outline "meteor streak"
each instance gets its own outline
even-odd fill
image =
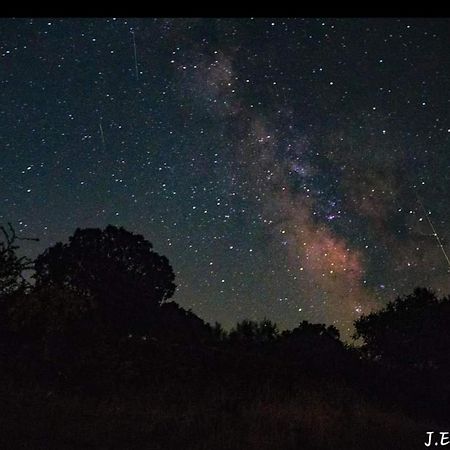
[[[137,59],[137,54],[135,38],[134,31],[131,31],[132,36],[133,40],[134,58],[135,65],[135,69],[136,79],[139,80],[138,64]]]
[[[105,141],[104,134],[101,122],[99,122],[99,126],[101,137],[102,142],[103,146],[103,150],[105,150]]]
[[[444,256],[448,266],[448,270],[450,273],[450,261],[449,257],[437,232],[429,216],[429,215],[419,197],[417,197],[418,201],[421,206],[423,210],[429,225],[433,233],[432,235],[436,238],[438,245],[440,248]]]

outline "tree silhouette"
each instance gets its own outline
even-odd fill
[[[146,333],[152,315],[157,314],[158,307],[173,295],[175,288],[173,271],[166,257],[160,255],[152,250],[152,244],[140,235],[129,232],[124,229],[109,225],[104,229],[77,229],[67,244],[58,243],[45,251],[35,260],[35,290],[55,288],[73,295],[90,300],[92,313],[123,334],[136,333]]]
[[[15,308],[21,303],[24,307],[24,312],[29,310],[29,305],[23,300],[27,299],[32,286],[25,277],[25,272],[33,268],[33,261],[27,257],[23,256],[18,256],[17,252],[19,249],[18,241],[28,240],[33,241],[38,241],[38,239],[30,238],[18,237],[12,225],[9,222],[7,226],[0,226],[0,357],[2,362],[5,363],[17,360],[18,355],[18,351],[22,343],[17,337],[15,331],[21,327],[21,323],[28,322],[21,317],[18,317],[16,322],[14,315]],[[27,331],[31,331],[28,327]]]
[[[249,344],[250,343],[262,343],[275,340],[278,335],[278,329],[276,324],[265,318],[260,322],[245,319],[237,323],[235,328],[230,331],[229,338],[231,341]]]
[[[324,324],[313,324],[304,320],[295,329],[283,331],[279,342],[284,354],[297,361],[301,362],[305,370],[319,371],[325,373],[327,372],[336,375],[337,371],[343,370],[344,363],[345,347],[340,339],[340,335],[338,329],[332,325],[328,326]]]
[[[323,340],[324,339],[339,341],[340,337],[339,330],[335,326],[331,325],[327,327],[325,324],[313,324],[308,322],[304,320],[299,325],[299,326],[291,330],[284,331],[282,335],[284,338],[292,340],[300,339],[304,341],[316,340],[318,338]]]
[[[212,338],[213,338],[216,343],[219,342],[223,342],[228,338],[228,334],[221,324],[219,322],[215,321],[214,326],[211,327]]]
[[[267,342],[274,341],[278,337],[279,333],[278,329],[277,324],[265,318],[259,323],[258,332],[258,340],[261,342]]]
[[[186,310],[173,301],[161,305],[157,314],[152,317],[151,328],[152,336],[156,337],[161,340],[168,342],[173,342],[185,344],[197,344],[201,342],[205,342],[213,338],[212,328],[190,310]]]
[[[28,258],[24,256],[20,257],[16,254],[19,247],[17,243],[18,240],[36,240],[38,239],[24,238],[17,237],[14,229],[10,223],[8,223],[8,228],[0,226],[1,233],[0,238],[0,298],[7,296],[22,288],[23,289],[29,285],[24,277],[24,272],[31,269],[33,266],[32,261]]]
[[[359,318],[355,323],[356,332],[354,337],[363,339],[362,349],[370,359],[381,361],[391,366],[400,366],[414,368],[450,368],[450,330],[449,326],[450,314],[450,300],[446,298],[438,299],[433,291],[425,288],[416,288],[413,293],[402,298],[400,297],[389,303],[381,310]]]

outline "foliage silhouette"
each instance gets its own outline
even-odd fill
[[[174,273],[166,257],[160,255],[152,250],[152,244],[140,235],[110,225],[103,229],[77,229],[67,244],[59,243],[48,249],[35,260],[35,289],[56,288],[90,300],[96,315],[102,318],[105,323],[114,328],[122,334],[137,333],[145,333],[148,328],[150,319],[161,304],[172,296],[175,290]]]
[[[0,298],[3,298],[21,289],[28,287],[28,283],[24,277],[24,272],[31,269],[33,265],[32,261],[28,258],[24,256],[20,257],[16,254],[19,247],[17,243],[18,240],[36,240],[38,239],[24,238],[19,238],[11,224],[8,222],[8,228],[0,226],[1,235],[0,246]]]
[[[157,314],[152,317],[150,330],[153,336],[166,342],[175,342],[187,344],[197,344],[209,342],[213,338],[212,328],[190,310],[186,310],[180,307],[176,302],[166,302],[160,306]]]
[[[9,302],[5,316],[8,322],[1,329],[10,333],[4,357],[19,371],[37,371],[46,379],[87,385],[100,379],[104,380],[107,373],[112,371],[136,377],[148,372],[155,362],[155,347],[175,344],[194,345],[209,342],[213,339],[212,329],[193,313],[185,310],[173,302],[167,301],[175,289],[173,271],[166,258],[152,251],[152,245],[141,236],[130,233],[122,228],[108,226],[105,230],[93,229],[77,230],[67,244],[59,243],[45,251],[35,262],[35,284]]]
[[[301,362],[303,369],[308,372],[312,371],[335,375],[339,372],[345,371],[345,366],[351,363],[351,358],[340,338],[339,331],[332,325],[328,326],[321,324],[313,324],[303,320],[297,327],[291,330],[286,330],[281,334],[280,343],[283,353]]]
[[[8,227],[0,226],[0,328],[0,358],[4,358],[8,356],[14,357],[14,350],[18,348],[18,343],[15,335],[11,327],[10,309],[29,292],[31,285],[25,277],[25,272],[33,268],[33,261],[24,256],[19,257],[17,253],[19,249],[18,241],[24,240],[37,241],[37,239],[18,237],[12,225],[8,222]]]
[[[396,366],[423,369],[450,369],[450,330],[449,326],[450,314],[450,301],[448,297],[438,299],[433,291],[425,288],[416,288],[413,293],[388,303],[383,309],[361,317],[355,321],[355,338],[363,340],[362,350],[369,359],[382,362],[389,366]]]
[[[321,337],[325,339],[329,339],[333,341],[339,341],[340,337],[340,334],[337,328],[333,325],[327,326],[323,324],[313,324],[306,321],[302,321],[299,326],[291,330],[285,331],[283,332],[283,336],[290,339],[304,339],[302,340],[311,339],[315,339]]]
[[[279,332],[276,324],[265,318],[260,322],[245,319],[237,323],[235,327],[229,332],[229,339],[231,342],[247,344],[256,343],[265,343],[273,341],[277,338]]]
[[[216,321],[212,327],[211,328],[212,338],[214,342],[219,343],[223,342],[228,339],[228,334],[221,324],[220,323]]]

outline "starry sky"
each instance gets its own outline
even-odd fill
[[[220,321],[226,328],[245,318],[259,320],[267,316],[283,328],[293,328],[302,320],[336,325],[344,335],[350,334],[353,320],[420,285],[433,288],[441,295],[450,293],[449,263],[446,256],[450,219],[448,200],[450,185],[450,25],[449,19],[268,18],[212,19],[181,18],[3,19],[0,26],[0,223],[11,222],[22,236],[41,238],[39,243],[24,241],[23,251],[33,257],[57,241],[66,241],[77,227],[103,227],[110,223],[144,235],[153,243],[155,250],[168,257],[176,273],[177,290],[173,299],[208,322]]]

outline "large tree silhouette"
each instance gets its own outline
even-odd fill
[[[172,296],[175,290],[174,273],[166,257],[160,255],[152,250],[152,244],[140,235],[129,232],[124,229],[109,225],[104,229],[77,229],[67,244],[58,243],[41,254],[35,261],[35,289],[39,291],[45,289],[58,289],[91,300],[92,312],[105,323],[124,333],[145,333],[152,315],[157,314],[160,305]]]
[[[446,298],[438,299],[433,291],[423,288],[416,288],[413,293],[402,298],[398,298],[379,311],[361,317],[355,321],[355,337],[363,340],[362,349],[370,359],[381,361],[392,366],[400,366],[414,368],[450,368],[450,300]]]

